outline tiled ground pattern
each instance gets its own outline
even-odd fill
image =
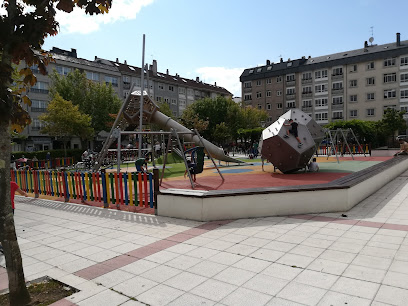
[[[130,213],[62,203],[18,197],[16,215],[17,231],[22,252],[26,278],[30,280],[47,275],[82,290],[62,301],[60,305],[128,305],[330,305],[408,305],[408,177],[404,173],[349,211],[330,214],[244,219],[221,223],[205,223]],[[7,281],[4,269],[0,269],[0,287]],[[4,257],[0,257],[0,264],[4,266]],[[348,217],[340,217],[343,212]]]

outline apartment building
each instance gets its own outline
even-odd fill
[[[42,75],[36,66],[31,67],[38,80],[36,84],[28,90],[27,96],[32,100],[31,106],[23,106],[29,113],[33,122],[23,130],[22,134],[25,138],[18,141],[13,147],[13,151],[27,151],[50,150],[58,146],[56,140],[46,135],[40,133],[43,124],[38,117],[45,112],[50,100],[49,91],[51,84],[49,73],[55,70],[62,75],[66,75],[75,68],[85,73],[87,78],[92,81],[110,83],[120,98],[124,100],[128,95],[132,85],[135,84],[135,90],[141,90],[141,68],[129,65],[125,62],[119,64],[119,60],[113,61],[95,57],[94,61],[78,58],[76,49],[65,50],[54,47],[50,52],[55,60],[47,66],[48,75]],[[196,100],[206,97],[214,98],[218,95],[232,97],[231,93],[223,87],[204,83],[197,78],[193,80],[181,77],[177,74],[173,76],[168,73],[161,73],[157,71],[157,63],[155,59],[145,73],[144,87],[149,93],[152,99],[158,102],[165,102],[169,104],[174,116],[179,117],[185,108]],[[70,143],[70,148],[80,148],[81,144],[80,140],[73,138]],[[26,64],[22,63],[22,67]]]
[[[382,45],[371,45],[364,41],[364,48],[316,57],[303,57],[299,59],[285,61],[281,59],[279,63],[271,63],[268,59],[265,66],[249,68],[244,70],[240,78],[242,89],[243,104],[266,110],[269,115],[268,121],[272,122],[288,110],[292,108],[299,108],[312,117],[320,124],[326,124],[332,121],[357,119],[366,120],[380,120],[385,110],[389,108],[408,111],[408,41],[400,41],[400,33],[396,33],[396,42]]]

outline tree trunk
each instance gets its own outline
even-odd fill
[[[30,301],[30,296],[26,287],[21,256],[14,225],[14,220],[11,207],[10,186],[10,168],[11,142],[8,121],[0,120],[0,240],[3,246],[9,283],[9,292],[10,305],[27,305]]]

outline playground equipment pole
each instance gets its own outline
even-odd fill
[[[139,131],[142,132],[143,124],[143,113],[144,93],[144,68],[145,44],[145,34],[143,34],[143,46],[142,55],[141,84],[140,104],[139,119]],[[141,158],[142,140],[142,136],[140,133],[139,138],[138,158]]]

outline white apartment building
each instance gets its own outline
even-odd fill
[[[368,120],[380,120],[385,110],[389,108],[408,111],[408,41],[400,41],[400,33],[396,33],[396,42],[382,45],[370,45],[365,41],[364,48],[316,57],[311,57],[285,61],[282,59],[278,64],[267,61],[265,66],[249,68],[244,70],[241,76],[243,104],[266,110],[269,115],[268,122],[273,122],[286,111],[292,108],[299,108],[312,117],[320,124],[326,124],[335,120],[349,120],[353,119]]]

